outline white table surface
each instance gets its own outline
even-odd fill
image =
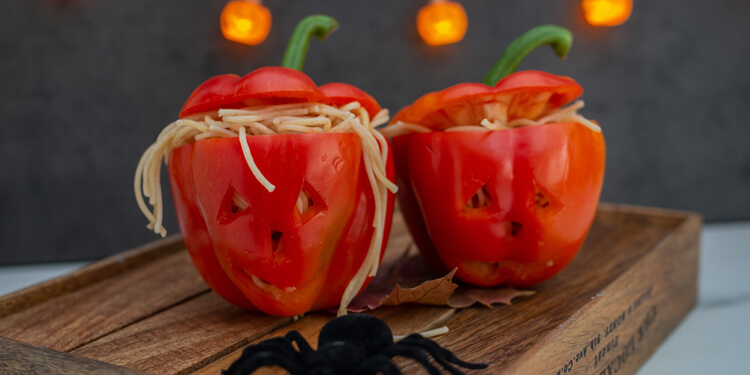
[[[715,375],[750,374],[750,288],[750,222],[705,225],[702,235],[698,306],[693,310],[642,368],[638,375],[689,374],[710,374]],[[8,293],[69,272],[85,264],[85,262],[0,267],[0,295]]]

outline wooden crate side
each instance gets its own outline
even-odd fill
[[[0,297],[0,319],[54,298],[117,275],[127,270],[147,264],[157,259],[184,249],[184,244],[181,235],[174,235],[164,239],[152,242],[128,251],[106,258],[83,267],[69,274],[58,277]]]
[[[696,216],[690,216],[674,231],[613,282],[594,296],[591,301],[526,354],[512,363],[505,373],[512,374],[602,374],[634,374],[658,347],[695,304],[697,288],[697,271],[701,220]]]
[[[611,203],[603,202],[598,205],[597,216],[597,220],[601,217],[605,217],[607,221],[631,223],[637,223],[647,225],[654,225],[665,228],[670,230],[678,228],[688,217],[695,216],[692,212],[670,209],[651,207],[637,206],[625,204]]]
[[[593,228],[587,247],[595,249],[604,247],[608,241],[612,240],[612,231],[624,220],[629,220],[632,224],[621,232],[619,237],[628,238],[640,233],[643,238],[635,245],[645,249],[656,245],[677,225],[685,218],[680,213],[664,212],[660,210],[638,209],[626,210],[624,213],[620,207],[613,207],[605,205],[600,211],[598,219],[599,224]],[[262,338],[265,339],[282,335],[292,329],[297,329],[307,338],[313,338],[325,321],[320,319],[312,321],[306,318],[296,323],[285,327]],[[627,265],[632,265],[647,252],[646,250],[639,252],[631,252],[621,251],[621,255],[616,262],[610,262],[610,268],[603,270],[611,275],[609,282],[628,269]],[[241,349],[196,372],[196,374],[218,373],[221,369],[226,368],[240,355]],[[600,252],[594,251],[585,252],[579,261],[584,265],[603,256]],[[532,340],[537,339],[542,335],[542,331],[535,331],[531,329],[524,336]],[[581,279],[580,274],[586,270],[573,268],[568,279]],[[417,314],[406,317],[417,321],[430,321]],[[417,370],[415,366],[406,365],[406,372]],[[263,373],[275,374],[284,372],[278,370],[270,370]],[[587,284],[588,280],[583,279],[580,284]],[[521,348],[517,353],[523,353],[525,349]],[[387,322],[393,327],[393,323],[386,318]],[[582,298],[582,304],[585,305],[586,300]],[[644,218],[644,214],[652,218]],[[601,282],[600,287],[607,284]],[[649,228],[656,225],[657,229]],[[544,297],[537,296],[533,299]]]
[[[576,315],[594,297],[660,243],[675,228],[660,226],[648,221],[643,221],[639,214],[625,215],[637,220],[625,221],[618,215],[609,215],[605,208],[598,216],[586,242],[578,255],[568,268],[551,280],[536,287],[538,294],[529,299],[521,300],[510,307],[501,306],[491,309],[467,309],[457,312],[455,316],[447,321],[447,325],[456,329],[435,341],[459,354],[468,361],[490,362],[492,371],[498,373],[506,369],[554,332],[560,326]],[[590,268],[592,264],[598,265],[595,269]],[[407,371],[415,369],[410,366]]]
[[[56,350],[69,351],[163,310],[167,309],[208,290],[207,286],[195,270],[188,254],[185,251],[159,258],[138,268],[134,268],[98,282],[38,304],[0,320],[0,336],[6,337]]]
[[[62,375],[98,375],[102,374],[113,375],[139,375],[143,373],[129,369],[65,353],[44,348],[5,338],[0,337],[0,371],[4,374],[45,375],[53,374]]]
[[[152,267],[166,269],[162,263],[182,257],[183,276],[197,277],[180,238],[172,237],[158,244],[151,244],[118,257],[113,257],[86,267],[65,277],[0,298],[0,336],[4,336],[2,329],[19,326],[24,337],[50,337],[46,343],[54,347],[69,348],[77,355],[134,369],[160,374],[206,373],[231,362],[246,344],[280,335],[297,326],[315,343],[320,328],[327,320],[309,315],[291,326],[289,319],[244,312],[228,304],[202,285],[201,291],[170,304],[149,300],[152,289],[123,296],[122,303],[145,297],[138,317],[129,321],[113,317],[99,330],[108,313],[132,316],[132,304],[117,305],[119,310],[103,309],[78,321],[81,327],[101,325],[83,334],[65,327],[64,317],[69,306],[84,314],[91,308],[97,308],[98,288],[116,295],[130,275]],[[695,257],[685,256],[681,268],[666,268],[663,275],[650,273],[641,276],[662,280],[667,286],[683,285],[683,294],[692,294],[694,304],[695,279],[686,283],[684,277],[697,274],[697,245],[694,241],[700,228],[700,220],[680,212],[618,205],[602,204],[584,247],[570,266],[551,281],[534,288],[539,292],[535,297],[517,302],[513,307],[477,308],[461,310],[438,308],[427,314],[414,312],[426,307],[408,306],[377,311],[398,334],[431,328],[444,321],[452,331],[436,340],[468,361],[491,361],[490,373],[521,367],[524,359],[543,355],[544,347],[556,345],[562,347],[574,338],[559,334],[559,329],[572,329],[575,322],[591,314],[604,315],[605,311],[594,310],[606,300],[595,295],[605,289],[610,297],[617,293],[607,285],[634,286],[635,282],[621,282],[645,262],[658,262],[654,249],[694,245]],[[666,309],[659,308],[650,341],[640,346],[636,355],[648,357],[684,314],[685,306],[668,303]],[[386,255],[399,252],[410,242],[402,218],[398,215]],[[408,361],[398,361],[406,373],[419,372],[418,367]],[[60,319],[51,334],[43,321],[49,318]],[[675,233],[693,233],[681,246]],[[668,287],[652,288],[655,301]],[[618,371],[630,372],[635,360],[631,360]],[[146,283],[160,276],[156,272],[143,277]],[[636,290],[617,300],[642,296]],[[28,313],[36,324],[17,318]],[[400,333],[398,327],[412,328]],[[161,281],[168,288],[172,283]]]

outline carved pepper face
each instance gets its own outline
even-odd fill
[[[389,234],[394,197],[391,193],[375,219],[374,189],[367,174],[361,143],[373,146],[354,132],[342,133],[347,127],[333,129],[330,119],[317,134],[289,129],[301,124],[287,124],[287,130],[246,137],[247,126],[241,124],[231,138],[216,139],[210,125],[179,122],[172,124],[161,133],[159,143],[153,145],[139,164],[136,177],[136,197],[154,232],[166,235],[161,223],[160,188],[152,183],[138,191],[139,182],[158,173],[161,154],[154,158],[152,152],[165,152],[200,132],[208,137],[169,151],[169,173],[178,220],[187,247],[199,273],[213,290],[230,302],[247,309],[258,309],[271,314],[292,316],[349,302],[341,298],[360,267],[373,267],[374,258],[364,259],[371,247]],[[180,111],[181,120],[204,119],[207,113],[220,114],[222,110],[262,106],[269,117],[281,118],[278,105],[309,103],[317,108],[320,104],[364,112],[362,118],[375,119],[382,109],[369,94],[349,84],[331,83],[318,87],[302,70],[311,37],[324,38],[339,26],[335,19],[324,15],[312,15],[302,20],[293,33],[281,66],[259,68],[242,77],[231,74],[220,75],[207,79],[190,95]],[[395,174],[389,150],[384,178],[381,163],[377,163],[378,180],[392,179]],[[151,197],[155,213],[149,212],[142,196]],[[256,120],[248,120],[248,126],[260,124]],[[385,150],[386,144],[376,141]]]
[[[439,132],[405,135],[394,139],[394,151],[397,162],[397,181],[402,188],[399,192],[399,200],[410,230],[422,253],[434,265],[449,269],[458,268],[456,276],[470,283],[487,286],[502,284],[521,286],[531,285],[548,279],[565,267],[574,257],[584,240],[594,216],[603,179],[604,145],[601,135],[575,123],[560,123],[492,132]]]
[[[605,146],[602,134],[574,121],[549,123],[490,131],[443,131],[452,127],[475,124],[491,119],[506,124],[516,121],[530,121],[547,116],[582,94],[582,89],[573,79],[535,71],[524,71],[509,75],[492,87],[476,83],[465,83],[425,95],[398,113],[392,122],[401,121],[430,128],[433,132],[402,135],[393,139],[396,160],[399,202],[411,233],[425,258],[436,267],[449,269],[458,268],[456,275],[459,279],[481,286],[505,285],[528,286],[547,280],[565,267],[573,258],[583,243],[594,217],[603,181],[605,154]]]
[[[188,247],[199,270],[211,287],[231,302],[247,308],[251,305],[270,314],[292,316],[308,311],[337,305],[346,286],[361,265],[370,244],[374,206],[371,190],[362,160],[359,140],[353,132],[332,134],[298,134],[247,137],[248,143],[258,168],[277,188],[269,193],[250,171],[236,138],[202,140],[174,150],[170,162],[170,175],[179,222]]]

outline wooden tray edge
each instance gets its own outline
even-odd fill
[[[687,211],[609,203],[600,203],[597,214],[608,211],[613,214],[627,214],[646,215],[652,218],[656,216],[669,222],[662,224],[674,224],[674,226],[663,239],[652,248],[638,263],[648,263],[647,259],[662,253],[675,251],[680,248],[685,248],[691,257],[689,267],[695,276],[687,287],[690,291],[690,295],[672,322],[662,327],[665,335],[654,340],[658,345],[648,347],[627,365],[627,369],[623,368],[622,374],[635,374],[684,320],[697,303],[698,283],[698,272],[700,256],[700,241],[703,219],[701,215]],[[575,323],[579,316],[584,315],[589,311],[598,309],[608,303],[605,298],[596,298],[582,307],[570,321],[566,322],[557,329],[549,332],[539,342],[551,342],[558,341],[569,334],[568,325]],[[631,269],[623,273],[598,293],[607,296],[616,294],[617,284],[622,284],[633,278],[632,274],[638,270]],[[524,362],[532,362],[542,350],[534,348],[524,354],[511,364],[508,373],[524,373],[525,369],[519,372],[519,367],[522,367]],[[601,374],[611,373],[604,369]],[[693,243],[683,244],[692,239]],[[566,373],[561,370],[557,374]]]
[[[676,226],[675,231],[679,226],[684,225],[684,220],[699,220],[700,224],[704,221],[701,215],[697,213],[689,211],[667,208],[643,206],[619,203],[605,202],[599,202],[597,214],[603,211],[614,214],[623,214],[647,216],[652,217],[657,216],[667,221],[667,223]]]
[[[0,319],[55,297],[72,292],[107,278],[120,274],[125,271],[142,265],[184,249],[184,244],[182,236],[178,234],[146,244],[86,265],[72,272],[8,294],[0,297]]]

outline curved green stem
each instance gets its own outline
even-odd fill
[[[305,18],[298,23],[287,46],[282,62],[281,66],[302,71],[304,66],[305,61],[311,38],[315,35],[319,40],[323,40],[329,35],[338,28],[339,24],[335,19],[325,15],[312,15]]]
[[[483,83],[492,87],[503,78],[514,72],[519,64],[530,52],[543,45],[550,45],[558,56],[562,59],[564,59],[572,43],[572,35],[570,31],[562,27],[551,25],[542,25],[534,28],[528,31],[515,40],[509,45],[484,78]]]

